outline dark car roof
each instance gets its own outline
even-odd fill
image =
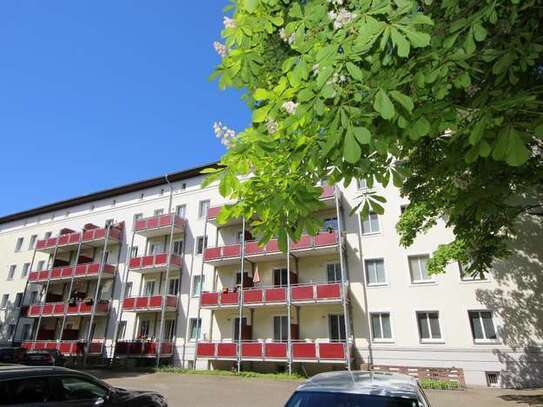
[[[63,375],[64,374],[77,375],[98,380],[92,376],[85,373],[70,369],[54,366],[31,366],[12,364],[8,364],[4,365],[0,364],[0,380],[19,378],[39,376]]]
[[[312,377],[297,388],[297,391],[309,391],[351,393],[395,397],[417,398],[418,385],[417,380],[412,377],[407,375],[382,372],[362,371],[340,371],[319,374]]]

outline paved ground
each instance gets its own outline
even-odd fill
[[[107,372],[91,372],[103,378],[112,385],[134,389],[158,391],[167,397],[170,406],[174,407],[183,406],[206,406],[221,407],[234,406],[263,407],[282,406],[299,383],[298,382],[243,378],[211,376],[162,374],[122,373],[106,371]],[[479,407],[506,407],[543,406],[543,390],[524,390],[480,389],[470,389],[463,391],[428,391],[433,407],[456,407],[460,406]]]

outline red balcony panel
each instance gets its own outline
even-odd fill
[[[317,299],[331,299],[340,298],[341,290],[340,284],[336,283],[337,284],[321,284],[317,286]]]
[[[68,306],[67,310],[67,314],[76,314],[80,311],[78,311],[78,306],[76,305],[72,306]]]
[[[293,358],[298,359],[311,359],[316,358],[316,343],[292,343],[292,350]]]
[[[222,247],[222,253],[223,257],[237,257],[241,255],[241,246],[238,244],[234,245],[230,245]]]
[[[42,312],[43,315],[48,315],[52,314],[53,310],[53,304],[47,303],[43,305]]]
[[[142,230],[146,228],[146,220],[144,219],[140,219],[135,222],[135,230],[138,231]]]
[[[180,267],[182,264],[182,260],[180,256],[176,255],[172,255],[170,259],[170,263],[172,266],[176,266]]]
[[[315,242],[315,246],[319,247],[320,246],[328,246],[337,244],[337,233],[338,232],[335,231],[331,232],[322,232],[315,236],[314,238]]]
[[[39,272],[30,272],[28,277],[29,281],[35,281],[39,280]]]
[[[36,249],[39,250],[45,248],[47,245],[47,241],[45,240],[38,240],[36,244]]]
[[[265,296],[266,302],[282,302],[286,301],[286,288],[282,287],[278,287],[276,288],[267,288],[265,292]]]
[[[106,235],[106,229],[104,228],[100,228],[102,229],[95,229],[94,232],[94,239],[104,239]]]
[[[290,246],[292,250],[301,249],[303,249],[311,247],[311,237],[308,235],[302,235],[299,241],[297,242],[291,242]]]
[[[151,296],[149,300],[149,307],[152,308],[160,308],[162,305],[162,297],[160,296]]]
[[[115,269],[115,265],[105,264],[103,268],[103,272],[108,273],[114,273]]]
[[[334,196],[335,190],[334,186],[326,185],[322,187],[321,198],[321,199],[325,199],[330,198]]]
[[[152,256],[144,256],[142,260],[142,267],[148,267],[153,266],[154,260],[154,256],[150,255]]]
[[[147,221],[146,229],[153,229],[158,227],[159,225],[159,221],[158,217],[154,217],[152,218],[148,218]]]
[[[264,347],[265,347],[265,357],[270,358],[286,358],[287,356],[287,344],[285,343],[266,343]]]
[[[135,306],[135,298],[125,298],[123,301],[123,307],[126,309],[133,309]]]
[[[215,346],[217,346],[213,343],[198,343],[197,346],[197,355],[200,357],[214,357],[215,355]]]
[[[46,271],[39,271],[39,280],[47,280],[49,277],[49,272],[48,270]]]
[[[261,358],[262,356],[262,352],[263,348],[262,343],[242,343],[241,346],[241,355],[244,357],[252,357]]]
[[[253,303],[259,303],[263,302],[263,290],[261,289],[252,289],[250,290],[245,290],[243,293],[244,299],[244,303],[252,304]]]
[[[64,354],[69,354],[73,353],[72,348],[74,344],[73,342],[61,342],[59,347],[59,351]]]
[[[238,304],[239,298],[239,293],[237,292],[229,292],[227,293],[221,293],[221,304],[225,305],[229,305]]]
[[[164,215],[160,216],[158,221],[159,223],[159,227],[163,227],[166,226],[171,225],[172,221],[172,215],[170,214],[166,215]]]
[[[44,348],[47,350],[52,350],[57,349],[57,343],[55,342],[46,342]]]
[[[66,304],[62,303],[58,303],[53,305],[53,313],[56,315],[63,315],[65,310]]]
[[[149,297],[138,297],[137,299],[136,297],[135,307],[138,308],[146,308],[148,305],[149,301]]]
[[[142,259],[141,257],[137,257],[135,258],[131,258],[129,263],[129,267],[132,268],[140,268],[142,263]]]
[[[208,208],[208,210],[207,215],[208,219],[213,219],[217,217],[222,207],[220,206],[218,207],[212,207]]]
[[[46,346],[46,342],[35,342],[34,345],[34,350],[45,350]]]
[[[58,237],[58,244],[59,246],[68,244],[69,240],[69,236],[67,233],[66,235],[62,235]]]
[[[39,305],[31,305],[29,309],[28,314],[30,316],[39,316],[41,312],[41,306]]]
[[[98,303],[96,307],[96,312],[105,313],[107,313],[109,309],[109,302],[107,303]]]
[[[220,357],[235,357],[236,355],[236,344],[234,343],[221,343],[217,344],[217,356]]]
[[[50,238],[46,240],[46,247],[51,247],[56,245],[57,243],[57,238]]]
[[[257,241],[253,242],[247,242],[245,246],[245,253],[247,256],[260,254],[265,252],[265,247],[263,246],[259,246]]]
[[[102,351],[102,347],[103,343],[101,342],[93,342],[89,344],[88,351],[90,353],[101,353]]]
[[[266,245],[266,252],[277,252],[279,251],[278,240],[276,239],[271,239]]]
[[[23,342],[21,345],[22,348],[29,350],[33,349],[32,348],[33,343],[31,342]]]
[[[86,241],[93,240],[94,234],[94,230],[88,230],[84,232],[83,233],[83,241]]]
[[[314,290],[312,285],[310,286],[296,286],[291,288],[291,290],[292,300],[297,301],[302,301],[313,300],[314,296]]]
[[[92,264],[87,265],[87,274],[98,274],[100,270],[100,264],[96,263],[92,263]]]
[[[319,346],[319,355],[321,359],[344,359],[345,355],[344,348],[344,343],[321,343],[317,346]]]
[[[75,268],[75,275],[78,276],[83,276],[86,274],[87,270],[87,266],[85,265],[77,265]]]
[[[204,260],[206,261],[218,259],[221,257],[221,248],[219,247],[215,247],[213,248],[206,248],[204,252]]]
[[[201,293],[201,298],[200,298],[202,306],[213,306],[218,305],[219,297],[219,293],[213,292],[205,292]]]
[[[61,270],[59,278],[70,278],[74,272],[74,268],[72,267],[63,267]],[[53,275],[54,273],[55,269],[54,271],[53,269]]]
[[[92,311],[92,305],[87,303],[80,303],[78,307],[79,308],[78,311],[80,313],[91,313]]]
[[[172,295],[168,295],[166,298],[166,306],[169,307],[176,307],[177,305],[177,299],[176,297]]]
[[[167,342],[161,344],[161,354],[169,354],[173,353],[173,345],[174,344]]]
[[[80,242],[81,238],[81,233],[73,233],[69,235],[68,243],[71,244],[75,244]]]
[[[55,268],[51,270],[51,273],[50,278],[53,279],[57,279],[61,277],[62,269],[58,268]]]
[[[118,354],[128,354],[129,344],[128,342],[122,342],[118,341],[115,345],[115,353]]]
[[[144,342],[143,345],[143,353],[146,355],[156,355],[158,347],[156,342]]]
[[[141,342],[130,342],[128,348],[128,353],[131,354],[140,354],[143,352],[144,348],[143,343]]]
[[[158,266],[158,265],[162,265],[167,264],[168,259],[168,255],[166,254],[157,254],[155,257],[154,264]]]

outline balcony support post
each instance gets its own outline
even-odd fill
[[[14,342],[17,337],[17,332],[22,315],[21,315],[29,285],[29,281],[30,275],[32,272],[35,260],[36,254],[36,247],[34,247],[32,259],[28,270],[28,274],[26,277],[25,287],[23,293],[21,300],[19,311],[16,322],[13,337]],[[22,340],[26,339],[27,338],[22,338]],[[37,244],[35,241],[35,245]],[[28,309],[30,310],[30,306]]]
[[[241,370],[241,352],[243,319],[243,299],[244,279],[245,247],[245,243],[246,221],[244,216],[242,220],[241,252],[240,253],[241,262],[240,267],[240,285],[238,297],[239,310],[238,333],[237,356],[237,368],[238,374]]]
[[[287,319],[288,323],[287,328],[287,346],[288,368],[288,372],[290,376],[292,373],[292,343],[291,320],[292,317],[291,312],[291,292],[290,269],[291,268],[290,261],[290,237],[287,231],[287,295]]]

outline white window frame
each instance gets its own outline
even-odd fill
[[[35,247],[37,240],[38,237],[37,234],[32,234],[30,238],[28,248],[28,250],[33,250]]]
[[[37,271],[41,271],[45,270],[46,266],[46,261],[44,260],[39,260],[37,264]]]
[[[205,218],[207,214],[207,212],[210,207],[210,200],[208,199],[204,200],[200,200],[198,204],[198,218],[201,219]],[[204,205],[205,207],[205,212],[204,209]]]
[[[275,314],[273,315],[272,316],[272,341],[275,342],[283,342],[283,339],[276,340],[275,329],[275,322],[276,318],[279,318],[280,322],[279,326],[281,331],[279,337],[282,338],[283,336],[282,327],[282,323],[283,319],[287,319],[287,330],[288,328],[288,315],[284,314]],[[239,319],[236,321],[239,322]],[[288,336],[288,331],[287,334]],[[235,336],[234,334],[233,337]]]
[[[9,281],[14,280],[17,269],[17,265],[13,264],[11,265],[9,265],[8,269],[7,280]]]
[[[189,341],[193,342],[202,338],[202,319],[200,318],[196,318],[193,317],[189,318]],[[196,324],[197,335],[193,337],[194,324]]]
[[[479,343],[486,344],[490,343],[493,344],[501,342],[499,338],[495,314],[492,310],[484,309],[469,309],[467,311],[468,319],[468,323],[469,329],[471,333],[472,339],[475,344],[481,344]],[[483,323],[482,325],[482,320],[481,313],[486,312],[491,313],[491,319],[496,337],[495,339],[487,338],[487,334]],[[476,313],[479,315],[479,319],[481,326],[481,331],[483,332],[484,338],[479,339],[475,339],[473,330],[471,326],[471,320],[470,313]]]
[[[340,283],[342,280],[341,266],[340,262],[328,262],[326,263],[325,272],[325,282],[326,280],[329,284],[336,283]],[[336,281],[334,282],[330,281],[328,273],[328,268],[331,266],[335,267],[334,268],[334,273],[336,276]]]
[[[0,301],[0,309],[5,309],[8,307],[9,303],[9,294],[3,294]]]
[[[358,190],[362,191],[366,191],[369,189],[367,183],[366,179],[358,179],[357,177],[356,182],[357,191]]]
[[[154,217],[163,215],[164,213],[164,209],[162,208],[158,208],[153,211],[153,215]]]
[[[15,252],[20,252],[22,249],[24,242],[24,237],[18,237],[16,241]]]
[[[196,298],[200,297],[201,294],[203,290],[203,288],[205,281],[205,275],[194,275],[192,278],[191,297]],[[200,288],[199,292],[197,294],[195,288],[197,287],[196,280],[199,280],[198,284]]]
[[[436,310],[416,310],[415,313],[415,319],[416,327],[420,343],[424,344],[429,343],[437,344],[441,344],[445,343],[445,335],[443,327],[441,323],[440,312]],[[430,314],[432,313],[436,313],[438,317],[437,319],[438,321],[439,329],[441,337],[437,338],[429,337],[431,338],[422,338],[419,326],[419,317],[418,319],[419,314]],[[428,331],[430,335],[432,335],[430,323],[428,316],[426,319]]]
[[[143,219],[143,213],[137,213],[133,215],[133,224],[135,224],[138,220]]]
[[[428,279],[414,279],[413,272],[411,265],[411,259],[418,259],[419,261],[417,263],[421,277],[422,275],[420,264],[420,260],[422,258],[430,259],[430,255],[426,254],[416,254],[412,255],[407,256],[410,281],[412,285],[416,285],[435,284],[436,280],[430,274]]]
[[[187,206],[186,204],[176,205],[175,211],[176,215],[182,218],[186,218],[186,212]]]
[[[173,254],[180,256],[184,255],[183,254],[184,246],[184,240],[182,239],[175,239],[172,246],[173,252]],[[177,247],[176,249],[176,244],[179,248],[180,245],[180,251]]]
[[[485,283],[489,282],[490,278],[490,273],[486,273],[485,278],[480,278],[474,277],[470,275],[465,275],[463,272],[463,268],[462,264],[459,262],[456,264],[458,264],[460,280],[463,283]]]
[[[377,213],[373,212],[369,212],[367,217],[365,218],[359,217],[360,219],[360,227],[361,233],[363,236],[367,236],[378,235],[382,233],[382,226],[380,217]],[[363,225],[365,219],[369,219],[370,229],[372,224],[370,217],[371,215],[375,215],[377,217],[377,221],[379,229],[378,231],[373,231],[373,230],[366,232]]]
[[[154,296],[156,291],[157,285],[157,280],[155,279],[148,279],[143,282],[143,296],[147,297],[148,296]],[[151,294],[147,294],[147,285],[153,283],[153,289]]]
[[[374,343],[394,343],[395,339],[392,314],[389,310],[375,310],[369,312],[370,318],[370,324],[371,341]],[[383,333],[383,328],[382,315],[385,314],[389,316],[390,329],[391,337],[389,338],[375,338],[373,327],[372,318],[374,316],[379,316],[379,321],[381,329],[381,333]]]
[[[26,262],[26,263],[23,264],[23,266],[21,270],[21,278],[24,278],[29,274],[30,270],[31,263]]]
[[[382,258],[368,258],[363,260],[364,276],[365,280],[368,287],[378,287],[389,286],[388,277],[386,270],[384,258],[380,257]],[[375,262],[377,261],[382,261],[383,265],[384,276],[385,280],[382,282],[376,282],[372,283],[369,281],[368,268],[368,262]]]
[[[178,277],[170,277],[168,283],[168,295],[175,295],[175,296],[179,295],[180,287],[180,278]],[[174,284],[173,288],[175,289],[172,291],[177,291],[177,293],[171,293],[172,289],[172,284]],[[177,281],[177,283],[173,283],[173,281]]]
[[[208,237],[209,236],[205,236],[205,237],[202,235],[196,237],[195,254],[198,255],[202,255],[205,250],[206,247],[207,249]],[[199,242],[201,238],[202,240],[202,250],[200,253],[199,248]]]

